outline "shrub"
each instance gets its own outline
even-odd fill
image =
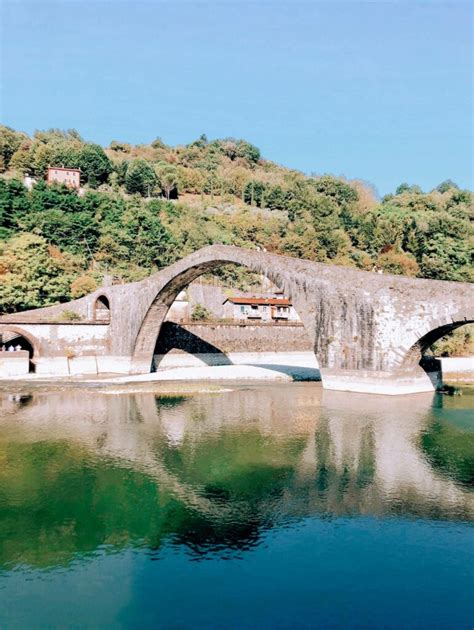
[[[82,319],[81,315],[72,310],[64,309],[61,314],[61,318],[62,320],[71,322],[74,321],[79,321]]]
[[[376,262],[377,266],[381,268],[388,273],[403,275],[414,277],[418,275],[419,271],[419,267],[415,259],[412,255],[391,250],[382,254],[378,257]]]
[[[71,283],[71,296],[76,299],[82,297],[91,293],[96,290],[97,286],[96,281],[92,277],[84,275],[79,277]]]
[[[191,321],[198,321],[207,320],[211,318],[211,314],[207,308],[201,304],[198,303],[193,306],[191,317]]]
[[[437,356],[472,356],[474,353],[474,325],[470,324],[467,324],[452,332],[452,333],[441,338],[431,347],[431,351]]]

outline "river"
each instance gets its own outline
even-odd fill
[[[318,383],[228,384],[194,392],[183,387],[173,393],[143,389],[114,391],[98,388],[2,389],[0,398],[0,628],[75,627],[164,628],[424,628],[473,628],[474,545],[474,388],[464,388],[456,396],[422,394],[397,397],[370,396],[323,391]]]

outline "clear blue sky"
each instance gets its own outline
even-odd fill
[[[211,138],[230,136],[243,137],[258,145],[265,157],[306,172],[329,173],[370,180],[383,195],[405,180],[429,189],[448,177],[472,189],[473,145],[472,92],[472,4],[468,2],[282,2],[136,2],[63,0],[58,2],[2,0],[2,80],[1,122],[26,132],[53,127],[78,129],[85,138],[106,145],[113,139],[145,144],[160,135],[169,144],[188,143],[204,132]]]

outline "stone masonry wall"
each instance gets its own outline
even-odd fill
[[[203,353],[258,352],[277,352],[312,351],[311,343],[302,324],[266,325],[243,325],[216,323],[183,324],[179,325],[172,322],[165,322],[162,327],[159,339],[154,354],[163,354],[176,349],[195,354]]]
[[[39,357],[64,357],[72,353],[77,356],[87,356],[106,355],[110,353],[109,325],[105,324],[96,324],[76,322],[59,324],[33,323],[23,323],[16,325],[0,324],[0,333],[6,333],[12,331],[24,336],[28,339],[34,348],[34,361]]]
[[[408,372],[417,368],[427,337],[432,342],[453,328],[474,321],[474,308],[472,284],[418,279],[374,273],[286,257],[265,252],[213,244],[194,253],[140,282],[101,288],[92,294],[67,304],[67,309],[79,315],[81,323],[73,326],[64,324],[38,340],[39,354],[46,358],[64,354],[63,346],[71,346],[79,358],[88,354],[119,357],[131,361],[131,373],[145,373],[150,369],[156,337],[171,305],[182,290],[202,275],[213,271],[226,264],[242,265],[266,277],[292,300],[314,348],[321,368],[328,370],[345,370],[376,374],[381,373]],[[2,326],[54,326],[63,318],[65,305],[49,307],[0,317]],[[95,301],[105,294],[110,304],[110,323],[103,335],[82,331],[80,327],[92,323]],[[246,351],[257,350],[266,332],[245,330]],[[216,328],[208,343],[227,344],[225,329]],[[282,328],[275,337],[264,341],[285,348],[285,333]]]

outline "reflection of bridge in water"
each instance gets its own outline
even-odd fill
[[[292,386],[291,398],[286,388],[268,387],[241,389],[222,393],[160,399],[149,393],[109,396],[77,390],[59,393],[39,393],[24,404],[12,402],[0,425],[3,437],[20,442],[61,439],[82,446],[95,456],[148,475],[189,509],[206,519],[221,521],[244,520],[250,516],[267,521],[280,516],[301,517],[319,513],[342,514],[415,514],[433,518],[451,518],[454,511],[461,520],[474,516],[473,497],[455,482],[433,468],[419,447],[420,436],[430,428],[432,396],[397,398],[356,396],[325,392],[308,385]],[[214,464],[233,457],[242,459],[249,476],[265,467],[283,479],[277,494],[247,485],[244,493],[229,490],[224,479],[217,485],[211,473]]]

